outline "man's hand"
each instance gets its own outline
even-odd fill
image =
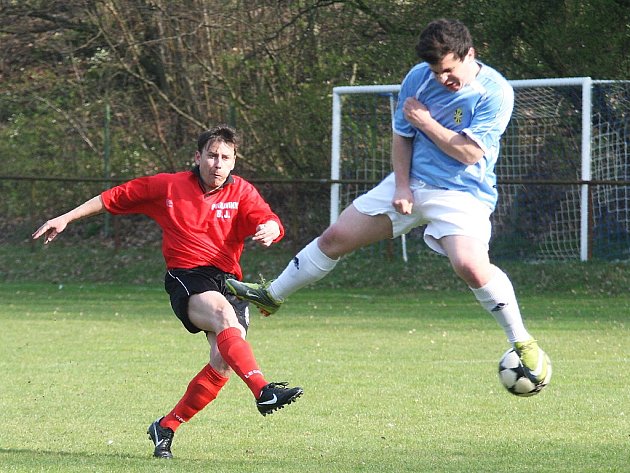
[[[410,188],[408,187],[401,188],[397,187],[393,198],[392,203],[396,211],[401,214],[406,215],[411,214],[413,207],[414,201],[413,194]]]
[[[260,225],[256,228],[256,232],[252,238],[252,240],[262,245],[262,246],[269,247],[273,242],[280,234],[280,229],[278,224],[276,221],[270,220],[265,223]]]
[[[48,221],[38,228],[39,229],[32,234],[32,239],[37,239],[43,235],[47,235],[43,243],[46,244],[50,242],[57,237],[58,234],[64,231],[69,221],[63,216],[59,216]]]
[[[424,127],[433,120],[426,106],[413,97],[409,97],[404,101],[403,110],[404,116],[407,121],[420,130],[424,130]]]
[[[447,155],[465,165],[473,165],[480,161],[484,156],[484,152],[480,146],[468,136],[449,129],[443,126],[437,121],[431,117],[430,113],[424,104],[412,97],[408,97],[405,101],[403,107],[403,112],[406,120],[412,125],[421,131],[437,146]]]

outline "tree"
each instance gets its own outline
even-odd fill
[[[480,57],[512,78],[590,75],[594,77],[626,78],[630,62],[623,53],[629,45],[628,11],[623,0],[566,0],[558,3],[535,0],[516,4],[503,0],[439,3],[425,1],[345,0],[250,1],[240,0],[65,0],[26,0],[0,4],[0,72],[3,78],[0,115],[0,134],[15,133],[16,123],[29,123],[34,128],[65,137],[49,150],[51,170],[89,174],[99,167],[102,147],[102,116],[105,102],[113,109],[114,174],[130,176],[160,170],[171,171],[188,167],[194,148],[194,138],[201,129],[220,121],[238,126],[245,138],[240,170],[247,176],[324,177],[328,172],[330,116],[330,91],[335,85],[398,83],[415,60],[413,49],[419,29],[431,19],[439,16],[462,17],[471,28]],[[31,170],[25,159],[0,165]]]

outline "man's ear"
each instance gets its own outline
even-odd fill
[[[195,164],[199,165],[200,163],[201,157],[201,153],[199,151],[195,151],[195,152],[194,158]]]

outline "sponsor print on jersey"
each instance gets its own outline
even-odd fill
[[[230,219],[232,215],[230,211],[238,209],[238,202],[231,201],[233,202],[220,202],[212,204],[211,209],[215,211],[216,219]]]

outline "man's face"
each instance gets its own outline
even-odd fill
[[[473,81],[478,71],[478,65],[474,59],[474,51],[472,47],[462,61],[455,54],[450,53],[443,58],[439,63],[429,65],[437,80],[449,90],[455,92],[459,90],[464,86]]]
[[[195,162],[199,165],[200,175],[205,186],[210,190],[220,187],[226,180],[230,172],[234,169],[236,157],[235,150],[232,144],[229,144],[222,141],[214,141],[207,144],[202,153],[195,152]]]

